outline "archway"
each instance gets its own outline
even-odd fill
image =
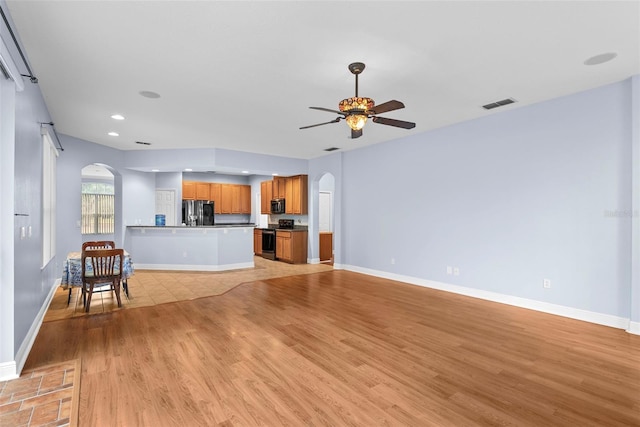
[[[326,217],[323,212],[323,232],[328,232],[333,233],[329,236],[323,236],[323,238],[330,239],[332,248],[331,253],[333,262],[339,262],[339,231],[340,227],[339,222],[335,215],[337,202],[336,198],[335,179],[334,175],[329,172],[321,172],[310,177],[309,210],[309,254],[309,263],[320,263],[320,195],[322,190],[323,197],[323,201],[329,200],[331,205],[329,209],[325,211],[329,219],[325,220]]]
[[[318,224],[319,262],[333,265],[334,259],[334,255],[333,251],[334,245],[334,234],[335,236],[334,225],[335,221],[334,216],[334,209],[335,177],[330,173],[326,173],[320,177],[318,184]]]
[[[81,168],[81,217],[79,225],[82,241],[91,240],[115,240],[117,245],[122,245],[122,182],[121,177],[117,170],[108,165],[100,163],[93,163]]]

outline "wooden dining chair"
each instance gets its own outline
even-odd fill
[[[87,249],[115,249],[115,242],[113,241],[87,241],[82,244],[82,251],[83,251]]]
[[[87,249],[104,249],[115,248],[115,244],[114,241],[87,241],[82,244],[82,253]],[[71,299],[73,286],[69,286],[68,299],[67,305],[69,305]]]
[[[124,249],[88,249],[83,251],[81,260],[82,264],[82,275],[83,283],[82,288],[85,311],[89,311],[91,301],[95,286],[100,285],[110,284],[110,290],[113,290],[117,299],[118,307],[121,307],[120,286],[124,261]],[[87,262],[92,267],[90,272],[87,268]]]

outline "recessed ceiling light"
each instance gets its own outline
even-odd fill
[[[606,52],[608,53],[603,53],[589,58],[584,61],[584,64],[589,66],[592,65],[596,65],[611,61],[612,60],[617,57],[617,53],[615,52]]]
[[[115,114],[110,117],[116,120],[124,120],[124,116],[123,116],[119,114]]]
[[[248,174],[250,172],[245,170],[241,172],[244,174]]]
[[[160,94],[157,93],[152,91],[140,91],[139,94],[144,97],[154,99],[160,98]]]
[[[184,171],[189,172],[193,171],[193,169],[189,168],[185,168]]]
[[[150,171],[155,172],[159,172],[159,169],[153,169]]]
[[[110,132],[107,134],[110,136],[118,136],[120,135],[116,132],[112,132],[114,131]]]
[[[277,176],[280,174],[276,173],[273,173],[272,176]]]

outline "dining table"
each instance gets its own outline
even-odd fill
[[[63,272],[61,280],[61,287],[66,290],[75,287],[82,287],[83,283],[82,270],[82,251],[73,251],[68,253],[63,268]],[[129,297],[128,283],[127,279],[133,275],[134,271],[134,266],[130,254],[126,251],[124,251],[124,267],[122,270],[122,286],[126,296]],[[86,258],[86,272],[93,272],[93,267],[90,258]],[[119,268],[118,264],[116,264],[116,268]]]

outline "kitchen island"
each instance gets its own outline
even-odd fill
[[[205,226],[126,226],[125,249],[135,255],[136,269],[160,270],[206,271],[220,271],[254,267],[253,254],[253,224],[229,224],[225,225]]]

